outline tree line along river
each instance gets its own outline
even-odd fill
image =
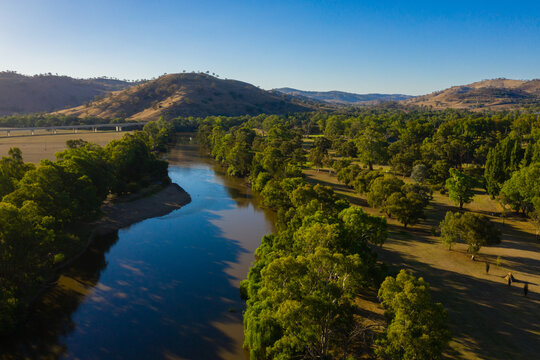
[[[243,349],[242,312],[245,306],[239,295],[239,282],[245,278],[255,251],[263,235],[273,231],[273,214],[258,207],[259,199],[251,192],[242,179],[227,177],[219,166],[200,152],[197,145],[179,143],[167,154],[170,177],[191,195],[192,203],[163,217],[148,219],[121,230],[116,235],[98,239],[84,255],[62,273],[56,285],[46,292],[34,305],[25,324],[17,333],[2,344],[2,358],[95,359],[248,359]]]

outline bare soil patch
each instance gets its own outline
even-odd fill
[[[150,196],[130,201],[114,202],[110,201],[105,203],[101,209],[104,214],[100,220],[96,222],[93,235],[105,235],[125,227],[149,218],[163,216],[191,202],[191,197],[186,191],[177,184],[174,183],[169,185],[157,193]]]

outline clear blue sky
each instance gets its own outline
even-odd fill
[[[166,73],[197,70],[216,72],[222,77],[246,81],[266,89],[287,86],[308,90],[339,90],[363,93],[369,92],[423,94],[451,86],[496,77],[523,79],[540,78],[540,1],[392,1],[280,1],[237,1],[233,0],[215,1],[196,0],[190,1],[46,0],[0,0],[0,70],[14,70],[26,74],[51,72],[79,77],[108,76],[132,79],[149,78]]]

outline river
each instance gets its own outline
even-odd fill
[[[261,237],[273,230],[272,214],[259,208],[257,196],[251,193],[243,180],[225,176],[222,169],[211,160],[200,154],[196,145],[180,144],[168,153],[170,177],[191,195],[192,203],[163,217],[149,219],[120,230],[117,235],[100,239],[72,266],[63,272],[56,285],[35,304],[25,325],[10,342],[9,349],[3,350],[4,358],[89,359],[248,359],[242,348],[243,336],[241,315],[244,308],[238,289],[240,281],[245,278],[256,248],[260,243]]]

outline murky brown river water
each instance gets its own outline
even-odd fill
[[[272,214],[259,208],[257,197],[250,192],[243,180],[225,176],[222,169],[200,153],[195,145],[178,145],[168,154],[170,177],[191,195],[192,203],[163,217],[146,220],[119,231],[117,235],[97,240],[92,248],[71,267],[63,272],[56,286],[46,293],[36,304],[24,328],[4,345],[3,358],[93,359],[248,359],[242,348],[243,336],[241,314],[244,308],[238,289],[240,281],[245,278],[255,250],[263,235],[272,231]]]

